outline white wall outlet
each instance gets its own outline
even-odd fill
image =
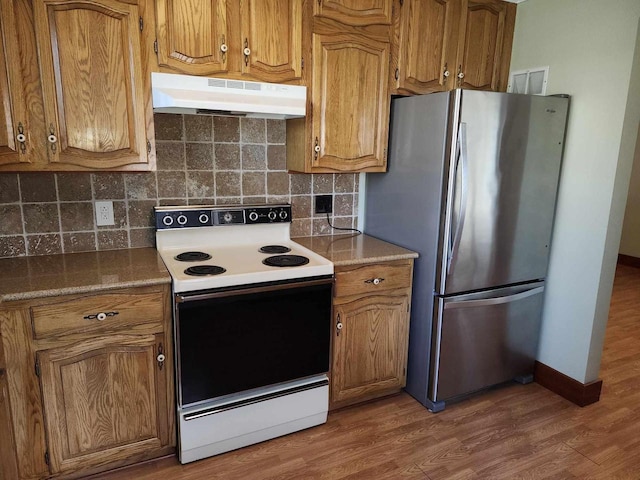
[[[111,201],[96,201],[95,204],[96,226],[101,226],[114,225],[115,223],[114,219],[113,202]]]

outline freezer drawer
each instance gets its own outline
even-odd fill
[[[543,301],[544,281],[529,284],[446,298],[436,297],[436,320],[434,335],[435,343],[433,351],[431,380],[429,390],[429,398],[434,402],[440,402],[525,375],[532,374],[538,341]]]

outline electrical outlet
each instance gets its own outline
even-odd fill
[[[332,207],[333,195],[317,195],[313,198],[315,198],[315,213],[319,214],[328,213],[332,213]]]
[[[95,204],[96,226],[106,226],[115,224],[114,218],[113,205],[113,201],[96,201]]]

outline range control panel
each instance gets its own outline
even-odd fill
[[[219,206],[171,206],[155,207],[156,229],[162,229],[206,227],[229,225],[291,222],[291,204],[275,204],[273,205]]]

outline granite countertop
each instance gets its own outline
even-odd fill
[[[335,266],[344,266],[414,258],[418,257],[417,253],[365,234],[359,235],[336,235],[292,238],[293,240],[332,261]]]
[[[0,259],[0,303],[5,302],[69,294],[83,293],[118,288],[126,288],[170,283],[171,279],[155,248],[138,248],[131,249],[11,258]]]

